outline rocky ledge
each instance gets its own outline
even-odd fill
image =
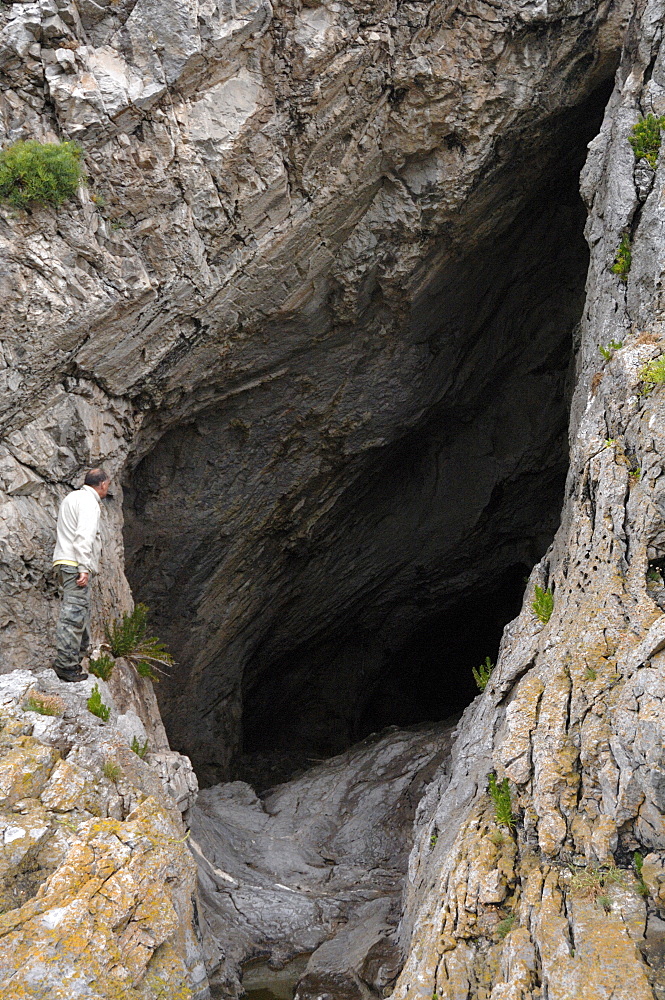
[[[108,685],[94,678],[79,684],[64,684],[54,677],[16,670],[0,677],[0,974],[3,1000],[73,1000],[145,1000],[159,996],[175,1000],[191,1000],[208,996],[207,980],[195,928],[196,867],[186,843],[188,834],[181,815],[193,802],[196,784],[186,759],[164,750],[155,755],[149,752],[146,730],[135,712],[118,713]],[[110,713],[106,723],[90,712],[86,706],[95,682]],[[171,784],[161,778],[172,774]]]

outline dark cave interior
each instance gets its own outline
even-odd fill
[[[228,555],[237,526],[224,503],[225,490],[235,489],[252,455],[250,421],[251,398],[209,411],[196,425],[169,429],[127,479],[125,504],[128,575],[136,598],[155,608],[157,625],[181,662],[189,664],[197,647],[204,649],[199,666],[190,666],[157,692],[173,747],[192,756],[202,784],[238,777],[265,788],[389,725],[412,726],[461,713],[478,692],[471,671],[488,657],[495,662],[503,627],[520,611],[526,575],[545,552],[558,526],[567,469],[567,423],[574,362],[574,334],[582,313],[588,257],[578,179],[588,143],[598,131],[609,89],[605,86],[584,105],[567,112],[552,126],[545,166],[507,227],[430,278],[412,304],[411,332],[429,358],[428,377],[440,383],[422,418],[387,446],[367,453],[331,509],[298,545],[275,530],[268,541],[232,561]],[[239,578],[243,589],[252,584],[253,599],[231,624],[219,612]],[[241,508],[260,521],[265,502],[245,471]],[[282,399],[265,391],[262,398],[277,445],[282,431],[275,415]],[[209,475],[211,465],[220,470],[208,496],[188,497],[191,482]],[[224,565],[223,583],[213,569]],[[158,483],[148,496],[144,482]],[[192,582],[185,601],[184,580]]]

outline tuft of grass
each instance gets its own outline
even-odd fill
[[[113,672],[115,664],[113,659],[106,654],[102,653],[97,659],[90,659],[89,664],[89,669],[91,673],[103,680],[106,681],[110,678]]]
[[[131,750],[142,759],[144,759],[148,751],[149,747],[149,743],[147,739],[143,744],[138,740],[136,736],[133,736],[131,744]]]
[[[589,666],[587,666],[583,679],[589,681],[595,681],[597,678],[597,673],[595,669]]]
[[[603,866],[597,867],[589,866],[585,867],[571,868],[572,875],[571,886],[577,895],[587,898],[598,899],[606,895],[605,890],[614,884],[625,887],[625,874],[623,870],[615,866]]]
[[[27,208],[31,203],[60,205],[74,195],[83,177],[81,162],[83,148],[76,142],[41,143],[33,140],[15,142],[0,152],[0,198],[19,208]]]
[[[123,657],[130,661],[140,676],[147,677],[154,681],[158,680],[157,673],[166,673],[164,669],[173,665],[173,658],[162,641],[148,634],[147,619],[149,609],[146,605],[138,603],[132,612],[125,612],[122,617],[105,626],[106,646],[114,657]]]
[[[658,358],[644,365],[639,374],[640,379],[643,385],[642,395],[649,395],[655,386],[661,384],[665,383],[665,353]]]
[[[652,168],[656,169],[661,142],[661,132],[665,125],[665,116],[659,116],[649,113],[646,117],[642,118],[632,126],[631,133],[628,140],[633,149],[636,160],[645,159]]]
[[[512,806],[510,790],[508,779],[504,777],[502,781],[498,783],[496,774],[493,772],[488,775],[488,792],[494,804],[495,818],[497,824],[505,826],[513,830],[515,826],[515,818],[512,810]]]
[[[650,567],[647,573],[646,577],[647,581],[656,585],[659,587],[663,587],[663,578],[661,572],[658,568],[654,567]]]
[[[487,684],[491,676],[494,666],[489,656],[487,656],[482,664],[477,668],[473,667],[472,671],[474,679],[479,690],[483,693],[486,688]]]
[[[106,778],[114,782],[120,778],[122,774],[122,769],[115,761],[108,759],[104,762],[103,769],[103,773]]]
[[[597,897],[597,902],[599,906],[601,906],[604,911],[609,914],[611,912],[613,904],[612,898],[606,895],[602,895]]]
[[[87,707],[90,712],[101,719],[105,722],[110,718],[110,707],[104,704],[97,683],[93,688],[90,696],[87,701]]]
[[[553,594],[550,588],[545,589],[537,585],[535,587],[535,598],[531,605],[533,613],[544,624],[549,622],[553,609]]]
[[[633,864],[638,881],[638,892],[644,897],[649,897],[649,889],[643,877],[643,868],[644,860],[640,852],[635,851],[633,855]]]
[[[62,699],[57,696],[51,696],[35,690],[30,690],[27,694],[22,706],[23,710],[35,712],[44,716],[48,716],[55,717],[63,715],[66,707]]]
[[[629,233],[624,233],[616,250],[614,260],[610,268],[611,272],[619,276],[621,281],[626,282],[629,274],[632,262],[632,254],[631,239]],[[609,357],[603,353],[602,347],[601,352],[609,361],[610,353]]]
[[[488,834],[490,841],[496,846],[502,846],[506,841],[505,835],[501,831],[497,829]]]
[[[629,470],[629,476],[631,483],[636,483],[640,481],[642,472],[641,467],[638,466]]]
[[[516,914],[510,914],[500,921],[496,927],[496,931],[500,939],[504,939],[512,929],[516,920]]]

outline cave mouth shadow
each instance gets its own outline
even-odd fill
[[[488,657],[495,664],[503,629],[520,612],[529,571],[547,551],[559,524],[568,464],[567,432],[574,371],[575,333],[582,315],[589,256],[584,234],[586,215],[579,193],[579,176],[588,143],[597,133],[611,88],[606,84],[558,124],[558,146],[531,197],[504,230],[452,269],[438,273],[412,309],[413,320],[434,355],[447,352],[456,377],[438,403],[429,409],[422,421],[374,463],[338,518],[349,526],[336,532],[341,554],[360,551],[367,537],[388,552],[393,540],[380,538],[382,519],[391,519],[404,533],[404,550],[418,552],[416,572],[399,570],[378,595],[367,585],[367,610],[342,600],[334,627],[289,645],[288,628],[280,624],[246,664],[242,697],[242,749],[233,762],[233,776],[265,789],[389,726],[409,727],[442,721],[463,711],[479,692],[472,672]],[[475,518],[458,530],[457,551],[446,546],[446,509],[451,523],[464,520],[458,509],[478,505]],[[481,450],[483,433],[496,453],[464,469],[464,445],[449,447],[453,439]],[[473,493],[494,460],[501,465],[490,496],[480,503]],[[454,484],[448,492],[437,484],[432,493],[427,466],[438,465]],[[385,497],[397,497],[416,514],[398,513]],[[303,571],[303,591],[314,593],[318,583]],[[511,454],[512,440],[523,436],[520,457]],[[408,541],[409,522],[422,537]],[[422,498],[414,497],[414,483],[422,483]],[[474,442],[471,428],[483,425]],[[399,563],[399,551],[393,547],[393,564]]]

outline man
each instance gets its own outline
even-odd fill
[[[53,557],[54,568],[58,574],[63,598],[56,634],[56,656],[53,667],[60,680],[74,682],[85,680],[88,675],[81,669],[81,658],[87,651],[90,641],[89,621],[91,574],[97,573],[101,548],[99,529],[101,501],[107,494],[111,479],[102,468],[94,468],[86,474],[83,487],[68,494],[60,506],[57,523],[57,539]]]

